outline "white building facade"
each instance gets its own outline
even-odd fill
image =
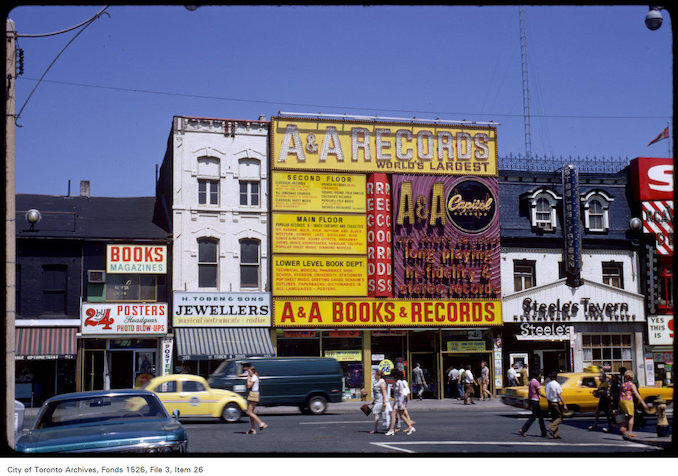
[[[244,121],[224,119],[174,117],[167,150],[159,178],[155,220],[165,222],[172,236],[173,249],[172,256],[173,323],[177,363],[183,370],[207,376],[223,358],[273,354],[270,338],[271,310],[268,277],[268,120]]]

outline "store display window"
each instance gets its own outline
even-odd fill
[[[596,366],[606,372],[618,372],[621,367],[628,369],[633,369],[633,355],[632,338],[631,334],[583,334],[582,338],[583,360],[583,367],[592,366]]]

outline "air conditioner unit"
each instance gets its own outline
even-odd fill
[[[549,222],[538,222],[537,225],[537,227],[545,231],[552,231],[552,224]]]
[[[88,270],[88,282],[91,283],[105,283],[106,281],[106,275],[105,271],[101,270]]]

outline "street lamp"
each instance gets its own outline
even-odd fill
[[[31,209],[26,212],[25,217],[26,221],[30,224],[30,228],[26,231],[37,231],[35,230],[34,230],[35,224],[39,222],[41,219],[41,215],[38,209]]]
[[[645,23],[647,28],[653,31],[658,29],[662,26],[663,19],[662,15],[660,11],[665,8],[661,6],[649,6],[649,11],[646,16]]]

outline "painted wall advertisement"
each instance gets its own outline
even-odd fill
[[[501,313],[497,168],[495,128],[418,124],[336,121],[320,119],[272,118],[271,151],[272,184],[273,282],[273,326],[290,328],[393,327],[440,327],[501,325]]]
[[[112,336],[119,335],[142,335],[147,336],[168,334],[168,303],[103,303],[101,304],[83,304],[81,312],[81,335],[88,335]]]
[[[259,292],[236,292],[232,293],[208,292],[192,292],[174,291],[173,296],[173,326],[178,327],[271,327],[271,293]]]

